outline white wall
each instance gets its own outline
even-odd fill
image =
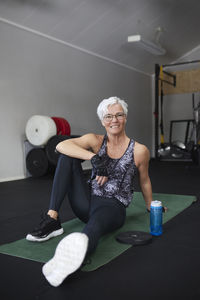
[[[104,60],[35,34],[4,23],[0,23],[0,126],[1,145],[0,150],[0,181],[21,178],[25,177],[24,166],[23,143],[25,136],[25,128],[27,120],[34,114],[63,117],[67,119],[71,126],[72,134],[82,134],[90,132],[104,133],[96,116],[96,106],[103,98],[116,95],[126,100],[129,105],[129,113],[127,125],[127,134],[145,144],[152,150],[152,127],[151,78],[146,75]]]

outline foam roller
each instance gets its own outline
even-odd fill
[[[52,118],[54,121],[56,125],[57,129],[57,135],[65,135],[69,136],[71,132],[71,130],[70,125],[66,119],[59,117],[52,117]]]
[[[54,121],[51,117],[47,116],[38,115],[34,115],[27,122],[25,131],[27,139],[32,145],[37,146],[42,146],[46,144],[49,139],[57,133],[57,129],[56,125]]]

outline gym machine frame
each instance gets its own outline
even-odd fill
[[[175,86],[176,86],[176,76],[170,73],[163,70],[163,67],[165,66],[160,66],[159,64],[155,64],[155,108],[154,112],[155,120],[155,158],[158,159],[158,155],[159,141],[158,143],[159,135],[159,95],[159,82],[161,82],[161,87],[162,87],[163,81],[164,82],[170,85]],[[163,74],[164,73],[172,78],[173,78],[173,82],[171,82],[160,77],[162,71]],[[161,89],[161,102],[163,99],[163,93],[162,88]]]
[[[173,74],[165,71],[164,68],[167,67],[175,67],[175,66],[191,64],[196,63],[200,63],[200,60],[194,60],[196,61],[181,62],[183,63],[167,64],[163,65],[155,64],[155,108],[154,112],[155,122],[155,134],[154,138],[155,150],[155,159],[159,159],[158,153],[159,145],[159,111],[160,105],[159,101],[161,98],[161,104],[162,106],[163,96],[163,90],[162,92],[163,83],[165,83],[174,87],[176,87],[176,75]],[[163,78],[163,74],[165,74],[169,77],[172,78],[172,81],[167,80]],[[162,122],[160,127],[161,133],[161,138],[162,136],[163,132]],[[162,112],[161,110],[161,120],[162,118]],[[163,141],[161,139],[161,145]],[[160,89],[160,85],[161,87],[161,92]]]

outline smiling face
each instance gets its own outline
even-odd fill
[[[115,135],[124,132],[125,128],[126,120],[126,116],[124,113],[122,106],[119,104],[115,104],[108,106],[108,111],[106,115],[105,115],[103,119],[102,124],[105,128],[108,134],[113,134]]]

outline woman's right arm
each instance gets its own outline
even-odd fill
[[[56,150],[61,153],[69,156],[72,157],[85,160],[90,160],[100,148],[102,139],[100,136],[90,133],[77,138],[68,139],[61,142],[56,146]]]

